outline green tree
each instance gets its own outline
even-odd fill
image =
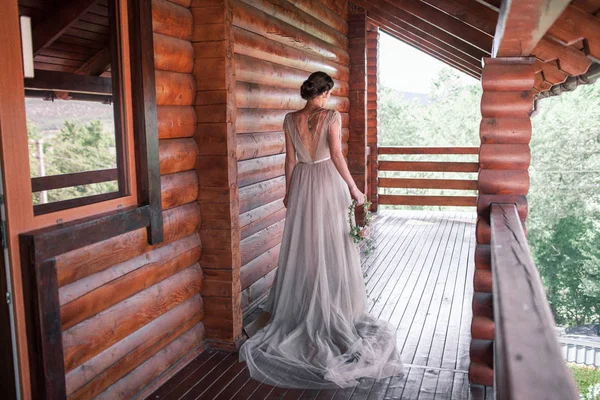
[[[38,166],[36,140],[43,140],[43,148],[46,176],[115,168],[116,164],[115,134],[105,131],[101,122],[96,120],[90,122],[86,124],[80,124],[67,120],[59,132],[54,136],[41,134],[35,125],[28,124],[28,133],[30,141],[30,168],[33,176],[37,176]],[[116,191],[117,187],[117,182],[106,182],[96,184],[79,186],[48,191],[48,201],[50,202]],[[34,204],[39,203],[39,194],[34,194]]]

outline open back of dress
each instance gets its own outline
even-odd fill
[[[368,314],[366,291],[361,268],[359,251],[349,235],[347,212],[351,199],[348,188],[332,161],[327,136],[336,129],[341,130],[341,117],[338,111],[328,110],[320,116],[319,137],[311,155],[297,129],[298,125],[291,114],[286,115],[284,126],[287,140],[293,141],[298,163],[293,172],[275,282],[269,294],[265,307],[272,315],[269,323],[244,343],[240,349],[240,360],[245,360],[253,378],[275,386],[295,388],[332,388],[354,386],[361,377],[382,378],[403,373],[401,358],[396,347],[396,331],[389,323]]]

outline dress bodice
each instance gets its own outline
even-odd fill
[[[317,115],[315,119],[317,123],[315,125],[317,138],[315,138],[316,143],[316,147],[313,154],[310,153],[310,149],[309,142],[303,139],[299,129],[298,124],[292,113],[288,113],[285,117],[284,122],[284,130],[288,136],[292,141],[296,156],[296,160],[301,163],[311,164],[326,160],[331,157],[328,138],[331,129],[341,129],[341,116],[339,112],[335,110],[326,110],[321,112],[321,115]]]

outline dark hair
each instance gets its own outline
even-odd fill
[[[318,71],[313,73],[305,80],[300,89],[301,97],[306,100],[309,100],[333,88],[334,84],[333,80],[328,74]]]

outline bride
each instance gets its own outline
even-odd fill
[[[342,154],[341,117],[340,112],[324,108],[334,85],[332,78],[324,72],[315,72],[301,85],[300,94],[307,102],[304,108],[286,115],[283,126],[287,149],[285,166],[286,192],[283,202],[287,209],[275,282],[267,298],[262,319],[267,323],[240,347],[240,361],[246,361],[251,377],[271,385],[289,388],[322,389],[355,386],[361,377],[380,378],[403,374],[402,359],[396,347],[396,331],[387,321],[380,320],[368,313],[366,291],[361,268],[359,251],[349,234],[347,211],[353,199],[360,205],[366,198],[353,181]]]

